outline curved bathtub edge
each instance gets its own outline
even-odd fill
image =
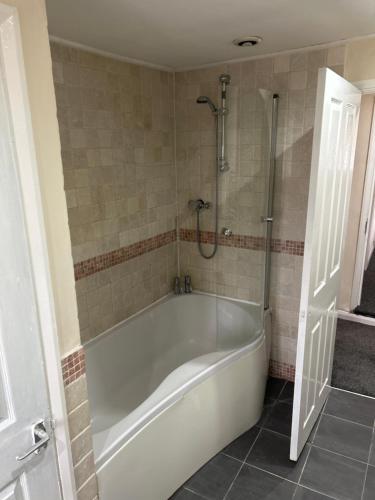
[[[155,399],[157,393],[168,380],[176,376],[176,373],[188,365],[200,359],[206,358],[216,353],[207,354],[191,360],[177,368],[166,377],[152,394],[140,405],[131,413],[140,413],[141,417],[117,438],[112,441],[110,445],[95,458],[95,464],[98,469],[103,466],[122,446],[126,446],[128,442],[148,425],[162,412],[183,398],[186,393],[197,385],[203,382],[215,372],[224,368],[244,355],[248,352],[256,352],[262,345],[265,340],[265,336],[264,331],[258,331],[255,339],[250,343],[237,349],[229,350],[227,355],[219,359],[215,364],[211,364],[197,373],[180,386],[154,405],[148,411],[144,412],[144,408],[150,405],[150,400]],[[121,428],[122,421],[116,425]]]
[[[213,456],[238,436],[257,423],[261,415],[268,368],[264,334],[256,349],[251,349],[226,364],[196,385],[156,415],[115,452],[97,470],[100,488],[100,497],[104,500],[165,500],[197,470]]]

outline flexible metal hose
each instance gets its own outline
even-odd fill
[[[219,187],[219,119],[217,114],[216,117],[216,131],[217,151],[216,158],[215,181],[215,203],[214,201],[215,209],[215,230],[214,247],[212,252],[208,256],[203,252],[201,240],[200,223],[200,210],[197,210],[197,216],[196,233],[198,248],[201,256],[206,259],[210,259],[214,257],[217,251],[218,247],[218,209]]]

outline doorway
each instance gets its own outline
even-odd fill
[[[374,336],[375,332],[375,259],[374,247],[375,209],[375,139],[374,94],[363,94],[361,106],[349,212],[349,222],[344,251],[344,263],[340,291],[339,308],[339,318],[337,328],[332,378],[332,385],[339,388],[371,396],[375,396],[375,384],[373,378],[373,369],[375,358]]]

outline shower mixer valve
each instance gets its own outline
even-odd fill
[[[189,208],[197,212],[202,211],[200,210],[208,209],[211,207],[211,203],[209,202],[205,202],[201,199],[196,199],[198,200],[189,200],[188,204]]]
[[[221,158],[218,160],[219,166],[220,173],[221,172],[227,172],[229,169],[229,163],[225,158]]]

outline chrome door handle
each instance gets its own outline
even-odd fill
[[[33,429],[33,437],[34,445],[30,449],[20,456],[16,456],[16,461],[22,461],[34,454],[37,455],[41,452],[42,449],[47,447],[50,437],[46,430],[45,423],[44,421],[39,421],[38,423],[34,424]]]
[[[261,217],[261,222],[272,223],[273,221],[273,217],[269,217],[265,216],[267,217]]]

